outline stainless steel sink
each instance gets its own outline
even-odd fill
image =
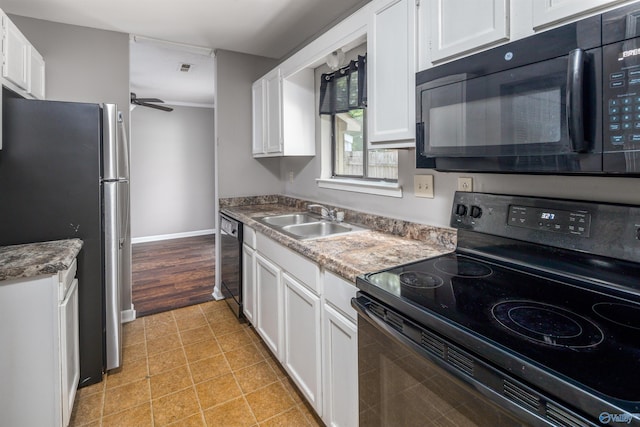
[[[357,231],[355,227],[348,224],[343,224],[325,221],[319,222],[285,226],[281,230],[296,236],[296,237],[306,239],[346,233]]]
[[[256,218],[258,222],[276,229],[280,232],[296,239],[304,240],[345,234],[366,230],[365,228],[342,222],[328,221],[317,215],[303,212],[304,213],[296,213],[268,216]]]
[[[295,224],[301,224],[320,221],[322,217],[308,213],[294,213],[288,214],[262,217],[257,220],[266,224],[275,226],[282,227]]]

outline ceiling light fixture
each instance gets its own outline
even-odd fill
[[[326,64],[334,71],[340,68],[344,64],[345,55],[342,49],[338,49],[328,55],[326,59]]]

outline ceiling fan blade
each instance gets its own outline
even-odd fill
[[[142,102],[149,102],[160,103],[164,103],[164,101],[160,99],[156,98],[135,98],[137,101]]]
[[[173,108],[160,105],[157,105],[144,102],[134,102],[139,105],[156,109],[164,111],[169,112],[173,111]]]

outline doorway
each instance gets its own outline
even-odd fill
[[[215,250],[214,243],[215,223],[214,76],[215,64],[211,49],[185,45],[137,36],[130,36],[130,65],[131,119],[130,124],[131,158],[131,207],[133,302],[137,317],[199,303],[212,299],[215,270]]]

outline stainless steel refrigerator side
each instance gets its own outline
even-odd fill
[[[135,319],[135,311],[132,299],[132,285],[131,252],[130,203],[130,186],[129,182],[130,158],[130,150],[127,133],[121,111],[118,112],[119,142],[120,146],[119,153],[119,174],[121,183],[119,192],[120,202],[122,207],[120,223],[121,225],[120,244],[121,250],[121,284],[120,288],[121,294],[121,318],[122,322],[131,321]]]
[[[111,370],[120,366],[122,358],[122,330],[120,309],[121,305],[120,300],[122,252],[120,246],[121,226],[120,222],[122,205],[119,201],[118,162],[118,134],[117,107],[113,104],[104,104],[103,109],[103,175],[102,179],[103,187],[104,219],[104,240],[105,296],[106,370]]]

